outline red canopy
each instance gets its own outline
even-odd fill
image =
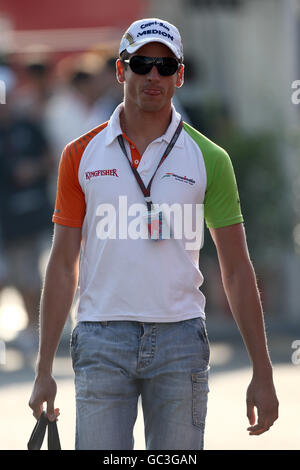
[[[0,0],[0,17],[6,18],[10,24],[10,30],[2,31],[0,23],[0,33],[2,37],[2,49],[9,53],[23,54],[32,52],[38,48],[53,52],[59,56],[80,51],[90,50],[94,48],[116,48],[119,43],[121,35],[131,22],[144,16],[147,0],[132,0],[128,1],[120,0],[107,1],[99,0],[30,0],[23,1],[16,0]]]
[[[24,1],[16,0],[0,0],[0,17],[2,13],[11,18],[13,29],[20,30],[78,28],[110,26],[123,28],[136,19],[140,18],[144,10],[145,0],[131,0],[129,1],[119,0],[108,1],[100,0],[28,0]]]

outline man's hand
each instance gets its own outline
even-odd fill
[[[269,429],[278,417],[278,407],[279,405],[272,379],[260,379],[253,377],[247,391],[247,416],[251,426],[247,429],[250,435],[259,435],[269,430]],[[255,406],[257,409],[257,424],[254,408]]]
[[[47,416],[50,421],[54,421],[59,415],[59,409],[54,409],[54,402],[56,394],[57,388],[56,383],[51,374],[41,374],[36,377],[32,393],[29,401],[29,405],[33,412],[33,416],[38,420],[43,410],[43,403],[46,402],[47,404],[47,411],[46,409]]]

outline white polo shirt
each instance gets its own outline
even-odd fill
[[[200,289],[204,279],[199,269],[199,254],[202,241],[199,233],[202,229],[198,223],[204,211],[207,226],[215,228],[242,222],[238,193],[231,161],[226,152],[186,123],[170,153],[158,170],[152,182],[151,193],[152,202],[166,213],[171,236],[157,242],[148,237],[146,219],[142,215],[147,211],[143,194],[119,145],[118,136],[122,134],[119,118],[121,103],[107,122],[67,145],[62,154],[59,170],[56,205],[52,221],[59,224],[74,227],[82,227],[82,247],[80,267],[80,293],[77,314],[77,321],[104,321],[121,320],[147,322],[173,322],[199,317],[205,318],[205,298]],[[180,121],[181,117],[172,106],[172,119],[166,133],[152,142],[141,157],[133,143],[123,134],[128,154],[146,186],[149,182]],[[185,224],[189,226],[185,231]]]

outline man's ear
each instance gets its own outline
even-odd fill
[[[184,81],[184,66],[185,65],[181,64],[177,73],[176,86],[178,88],[179,88],[183,85]]]
[[[125,82],[125,76],[124,71],[125,73],[125,67],[123,62],[119,59],[117,59],[116,64],[116,76],[119,83],[122,84]]]

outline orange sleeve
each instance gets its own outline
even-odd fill
[[[55,208],[52,221],[58,224],[73,227],[81,227],[85,216],[86,208],[85,197],[78,179],[78,171],[83,153],[86,147],[91,140],[108,125],[108,121],[88,132],[66,146],[62,154],[59,166],[56,199]]]
[[[78,170],[81,158],[83,152],[78,152],[75,141],[71,144],[67,145],[62,154],[59,166],[56,199],[54,214],[53,213],[52,221],[61,225],[64,225],[72,227],[81,227],[84,219],[86,207],[85,204],[85,197],[78,179]]]

